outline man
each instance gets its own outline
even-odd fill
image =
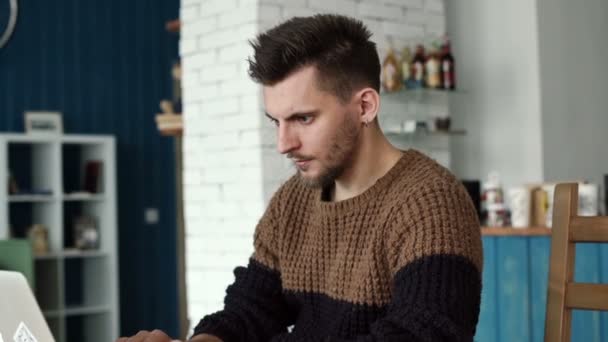
[[[224,310],[204,317],[195,328],[191,342],[274,341],[472,341],[479,314],[482,262],[480,229],[475,210],[465,190],[456,178],[445,169],[415,150],[401,151],[389,143],[378,125],[380,61],[370,33],[360,21],[336,15],[318,15],[307,18],[294,18],[256,37],[249,75],[262,85],[266,115],[277,126],[278,150],[296,163],[297,174],[279,188],[257,226],[254,238],[255,251],[247,266],[235,269],[235,281],[227,290]],[[169,341],[168,337],[158,330],[150,333],[144,331],[128,341]]]

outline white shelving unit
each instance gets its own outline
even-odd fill
[[[119,335],[119,302],[118,283],[115,142],[112,136],[72,135],[63,135],[55,137],[41,137],[23,134],[0,134],[0,239],[24,236],[26,228],[32,224],[43,224],[48,230],[50,253],[35,258],[35,294],[57,342],[101,342],[114,341]],[[83,214],[95,217],[99,233],[99,247],[94,250],[78,250],[73,248],[72,222],[75,217]],[[98,193],[90,194],[82,192],[85,164],[89,160],[101,161],[100,186]],[[9,169],[21,188],[31,189],[25,194],[9,194],[7,178]]]

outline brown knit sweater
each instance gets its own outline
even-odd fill
[[[362,194],[340,202],[324,202],[322,190],[308,188],[295,175],[276,192],[256,229],[254,241],[255,251],[247,267],[240,267],[235,270],[236,280],[227,290],[224,310],[203,318],[195,329],[195,334],[212,333],[225,341],[472,341],[479,314],[481,286],[482,252],[479,223],[471,200],[458,180],[444,168],[417,151],[408,150],[391,170]]]

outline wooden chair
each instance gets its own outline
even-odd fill
[[[594,310],[608,310],[608,284],[595,284],[577,283],[573,281],[575,254],[575,243],[608,242],[608,216],[602,217],[586,217],[578,216],[578,184],[558,184],[555,190],[550,260],[545,327],[545,342],[569,342],[571,338],[571,318],[573,309]]]

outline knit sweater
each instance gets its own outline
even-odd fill
[[[290,179],[275,193],[257,226],[254,237],[254,252],[247,266],[235,268],[235,282],[227,288],[224,309],[203,318],[194,330],[194,334],[207,333],[217,336],[225,342],[312,341],[472,341],[479,314],[481,286],[482,256],[480,228],[475,209],[465,189],[452,174],[434,161],[415,150],[408,150],[392,168],[363,193],[355,197],[337,202],[323,201],[323,189],[308,188],[296,175]]]

